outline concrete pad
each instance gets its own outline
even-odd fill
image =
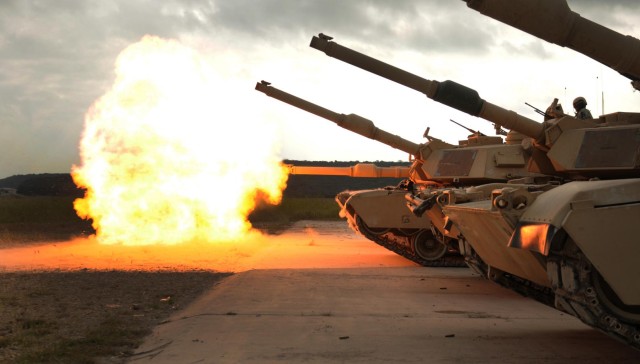
[[[189,307],[158,327],[138,350],[130,362],[177,363],[270,363],[274,362],[337,363],[372,363],[403,362],[412,363],[625,363],[640,362],[640,352],[630,348],[583,324],[575,318],[513,293],[479,277],[467,269],[409,267],[251,270],[228,278]]]

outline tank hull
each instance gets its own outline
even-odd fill
[[[494,190],[490,199],[447,205],[442,210],[462,233],[473,250],[487,266],[487,278],[498,281],[501,274],[513,275],[540,286],[549,288],[553,296],[553,306],[579,318],[587,324],[640,349],[640,282],[637,278],[640,274],[640,244],[636,234],[640,220],[640,179],[618,179],[599,181],[575,181],[552,187],[538,193],[530,193],[536,186],[524,186]],[[495,278],[490,272],[495,268],[500,272]]]
[[[457,250],[458,245],[456,241],[447,240],[443,241],[437,238],[433,231],[431,220],[425,217],[417,217],[408,209],[405,197],[409,192],[407,188],[398,186],[370,190],[350,191],[344,191],[336,196],[336,201],[341,208],[340,216],[346,219],[350,227],[355,231],[370,240],[420,265],[432,267],[463,267],[467,266]]]
[[[632,277],[640,277],[640,266],[637,261],[640,256],[640,239],[638,239],[637,230],[640,219],[640,179],[621,179],[602,181],[575,181],[557,187],[540,195],[521,217],[520,226],[536,224],[549,224],[556,230],[565,232],[594,266],[621,300],[628,305],[640,305],[640,281]],[[553,239],[536,249],[547,256],[553,247]],[[536,246],[525,242],[515,242],[511,245]]]
[[[355,226],[355,219],[356,215],[365,221],[370,228],[377,229],[387,229],[391,228],[400,229],[420,229],[425,228],[425,223],[419,218],[412,214],[406,205],[405,195],[407,190],[392,188],[382,188],[378,189],[355,191],[347,191],[348,196],[345,200],[345,196],[336,200],[341,207],[341,211],[340,215],[348,219],[351,225]]]
[[[510,248],[508,244],[514,231],[513,227],[502,216],[500,212],[492,211],[492,205],[490,200],[485,200],[457,205],[446,206],[443,211],[455,224],[476,252],[488,266],[498,269],[503,272],[507,272],[545,287],[550,287],[550,283],[547,277],[545,263],[540,257],[533,252],[525,250]]]

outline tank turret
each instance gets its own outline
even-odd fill
[[[482,99],[477,91],[452,81],[432,81],[403,70],[343,46],[333,41],[331,37],[321,34],[312,38],[310,45],[330,56],[421,92],[433,100],[453,108],[484,119],[504,128],[518,132],[530,138],[532,142],[524,142],[527,148],[535,149],[532,153],[536,163],[537,171],[550,175],[567,176],[573,178],[605,178],[640,177],[640,136],[640,113],[618,113],[603,115],[598,119],[580,120],[570,116],[563,116],[540,123]]]
[[[640,58],[636,55],[640,48],[640,40],[634,37],[622,34],[582,17],[577,13],[571,10],[565,0],[541,0],[533,2],[528,0],[464,0],[469,8],[549,42],[572,49],[593,59],[617,71],[624,76],[630,79],[635,88],[640,80]]]

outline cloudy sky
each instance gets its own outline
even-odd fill
[[[557,96],[569,112],[572,98],[585,95],[594,116],[605,111],[640,111],[640,104],[627,79],[578,53],[547,43],[477,13],[461,1],[421,0],[212,0],[120,1],[98,0],[2,0],[0,6],[0,178],[15,174],[69,171],[72,165],[80,162],[78,148],[85,112],[114,82],[114,62],[121,51],[147,34],[177,40],[212,59],[224,81],[219,87],[242,91],[212,99],[211,119],[224,135],[226,122],[242,123],[243,118],[258,117],[278,128],[281,158],[316,160],[407,160],[406,154],[353,134],[321,119],[270,98],[254,90],[255,81],[266,80],[281,89],[341,113],[354,113],[370,119],[379,127],[415,142],[421,142],[424,129],[429,125],[432,135],[453,143],[468,133],[447,120],[452,119],[489,134],[493,130],[489,123],[446,108],[420,94],[328,57],[308,45],[312,36],[321,32],[333,36],[335,41],[429,79],[442,80],[450,79],[476,89],[484,99],[538,120],[538,116],[523,103],[528,102],[544,109]],[[640,37],[638,1],[568,0],[571,9],[621,33]],[[242,135],[227,135],[242,144]]]

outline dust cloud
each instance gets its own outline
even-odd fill
[[[85,238],[62,242],[54,242],[0,250],[0,271],[53,270],[76,270],[80,269],[101,270],[172,271],[202,270],[224,272],[238,272],[255,269],[345,268],[410,266],[414,264],[356,234],[347,227],[344,221],[332,222],[304,221],[295,224],[282,235],[267,235],[254,230],[244,238],[241,245],[236,241],[214,243],[194,241],[177,245],[102,245],[94,238]]]

